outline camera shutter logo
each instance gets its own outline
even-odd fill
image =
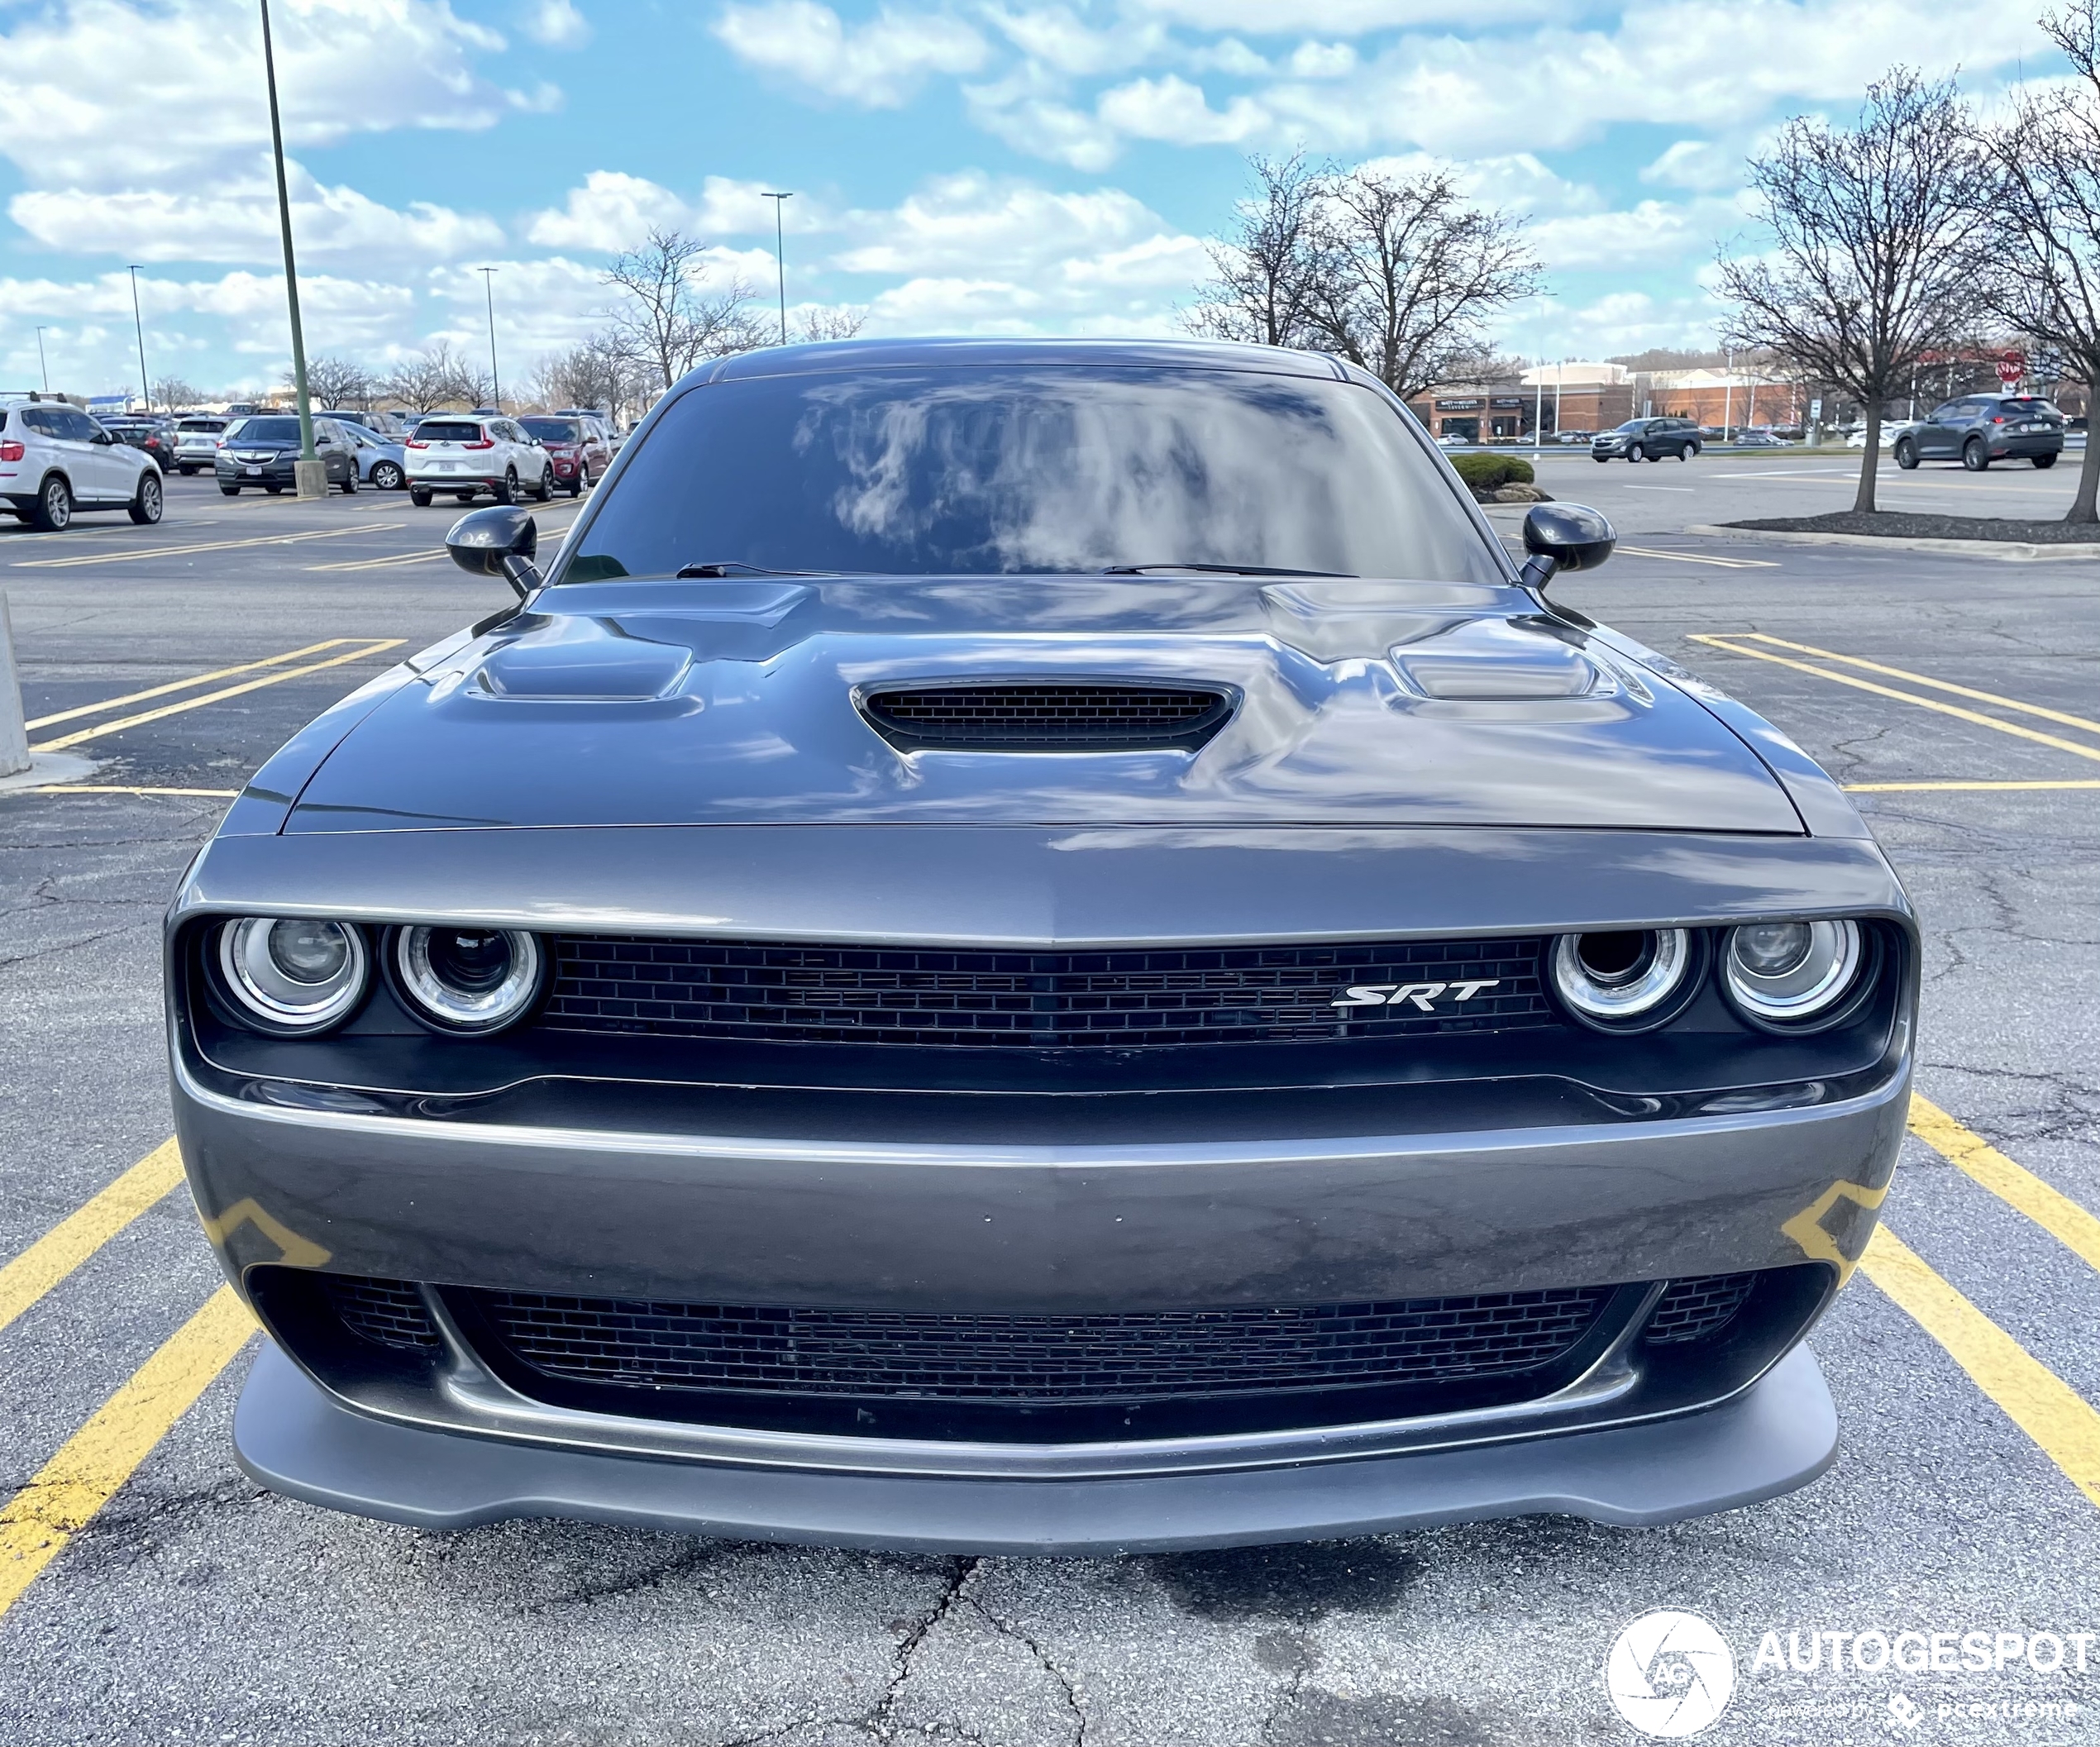
[[[1643,1616],[1627,1625],[1613,1643],[1606,1663],[1606,1683],[1613,1704],[1625,1720],[1644,1734],[1661,1738],[1683,1738],[1699,1732],[1717,1719],[1731,1698],[1735,1683],[1735,1660],[1727,1643],[1710,1624],[1696,1615],[1659,1610]]]

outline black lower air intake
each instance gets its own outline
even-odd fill
[[[1218,733],[1233,712],[1234,697],[1222,690],[1166,683],[1075,681],[1054,683],[1008,682],[889,687],[868,692],[861,701],[864,715],[882,736],[900,750],[942,749],[1037,752],[1196,750]]]

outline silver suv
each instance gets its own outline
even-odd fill
[[[227,416],[191,416],[180,418],[177,422],[174,460],[177,470],[185,476],[214,468],[220,437],[231,421]]]
[[[160,468],[146,451],[118,442],[88,413],[63,401],[34,394],[0,397],[0,505],[41,531],[57,532],[70,525],[76,510],[125,508],[136,523],[150,524],[160,521],[164,501]]]

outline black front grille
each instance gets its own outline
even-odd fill
[[[327,1275],[321,1277],[324,1291],[338,1316],[351,1331],[380,1346],[401,1349],[435,1349],[440,1339],[417,1287],[411,1282],[355,1276]]]
[[[886,689],[869,694],[861,705],[870,722],[893,744],[906,749],[935,748],[1032,752],[1193,750],[1210,740],[1231,714],[1231,696],[1215,689],[1149,683],[1003,683]]]
[[[1320,1041],[1515,1029],[1556,1023],[1542,986],[1539,939],[1034,952],[566,936],[555,938],[553,983],[540,1023],[558,1029],[785,1042],[1058,1048]],[[1400,1004],[1334,1005],[1352,986],[1379,988]]]
[[[1370,1303],[1083,1315],[983,1315],[690,1304],[486,1291],[471,1296],[515,1358],[542,1374],[594,1384],[698,1391],[1058,1406],[1255,1395],[1312,1389],[1384,1387],[1510,1376],[1553,1365],[1593,1326],[1611,1293],[1606,1288],[1551,1290]]]
[[[1716,1334],[1734,1319],[1749,1297],[1759,1276],[1754,1272],[1690,1277],[1670,1282],[1643,1330],[1645,1340],[1654,1344],[1676,1344],[1698,1340]]]

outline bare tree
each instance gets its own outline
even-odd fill
[[[2027,337],[2032,356],[2030,368],[2040,382],[2069,375],[2090,386],[2100,381],[2100,0],[2074,0],[2064,9],[2044,14],[2040,26],[2072,65],[2073,79],[2027,87],[2016,98],[2004,125],[1982,130],[1978,137],[1995,173],[1997,198],[1990,203],[1992,270],[1978,276],[1978,290],[1990,312]],[[2067,522],[2090,524],[2100,520],[2100,449],[2089,438]]]
[[[1282,346],[1305,347],[1319,344],[1311,327],[1318,285],[1330,253],[1324,210],[1332,173],[1308,163],[1301,151],[1280,160],[1254,155],[1248,160],[1257,185],[1253,197],[1238,203],[1233,234],[1206,246],[1216,278],[1199,289],[1196,303],[1181,317],[1188,331],[1208,337]]]
[[[625,354],[647,366],[656,383],[666,390],[702,360],[757,348],[766,342],[766,329],[748,308],[752,290],[741,278],[732,278],[726,285],[710,289],[705,261],[706,245],[682,233],[651,227],[642,246],[618,254],[602,281],[623,294],[613,313],[613,332]]]
[[[446,341],[441,340],[399,360],[388,373],[370,385],[372,392],[420,413],[428,413],[453,403],[480,404],[487,399],[490,386],[487,374],[467,361]]]
[[[544,357],[535,369],[532,383],[540,399],[550,408],[570,407],[606,409],[618,414],[639,400],[641,389],[637,366],[611,335],[599,333],[566,351]]]
[[[1327,197],[1329,245],[1310,322],[1325,346],[1377,376],[1404,399],[1464,375],[1488,350],[1483,324],[1488,317],[1538,289],[1538,265],[1513,217],[1469,205],[1450,173],[1439,169],[1400,179],[1363,169],[1331,179]]]
[[[157,379],[152,385],[151,394],[155,403],[166,409],[177,409],[196,405],[205,398],[201,392],[184,379],[171,375]]]
[[[1990,173],[1950,81],[1926,84],[1911,69],[1896,68],[1869,88],[1855,129],[1834,129],[1820,118],[1797,117],[1785,125],[1770,155],[1750,160],[1749,178],[1776,246],[1768,254],[1721,262],[1722,293],[1737,306],[1728,327],[1735,344],[1775,354],[1806,377],[1838,387],[1859,399],[1867,422],[1855,512],[1873,512],[1883,403],[1905,391],[1923,354],[1954,348],[1975,308],[1977,250],[1992,193]]]
[[[864,327],[871,313],[865,307],[842,305],[838,306],[818,306],[799,312],[797,319],[797,337],[808,344],[855,338]]]
[[[317,408],[344,408],[368,400],[375,386],[370,371],[363,365],[336,355],[323,355],[310,357],[307,361],[307,379],[311,403]],[[288,365],[279,379],[287,389],[295,389],[295,375]]]

